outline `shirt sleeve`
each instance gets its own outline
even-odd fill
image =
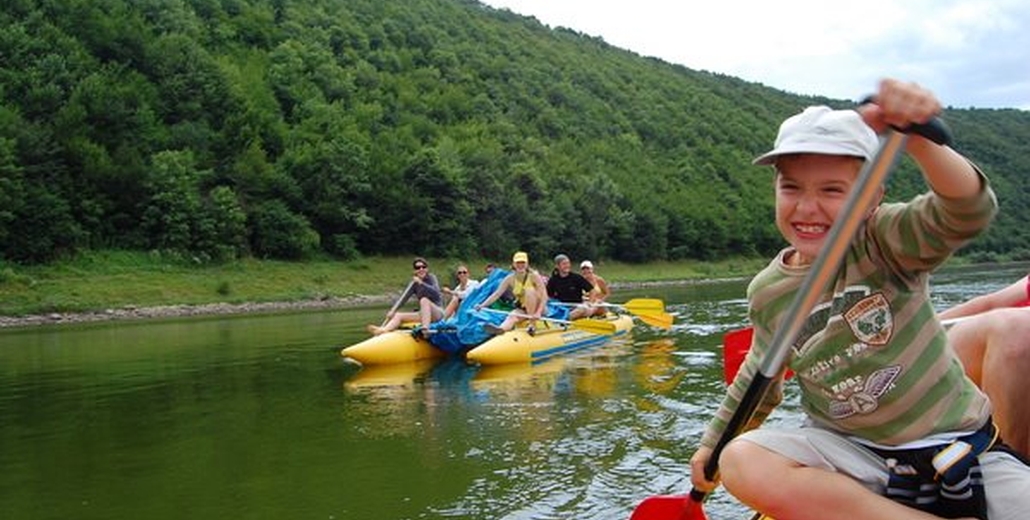
[[[418,288],[417,292],[420,299],[424,297],[434,301],[439,301],[442,297],[438,281],[435,275],[431,273],[428,273],[422,283],[418,284]]]

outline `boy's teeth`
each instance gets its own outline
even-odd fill
[[[807,233],[817,233],[821,232],[825,230],[825,226],[817,225],[800,225],[796,226],[799,231]]]

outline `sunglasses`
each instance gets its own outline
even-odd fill
[[[464,274],[468,274],[468,271],[464,270],[460,270],[455,273],[459,275]]]
[[[414,269],[419,270],[428,268],[428,266],[424,264],[417,264],[419,265],[414,265]]]

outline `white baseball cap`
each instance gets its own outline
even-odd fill
[[[781,155],[796,154],[818,154],[852,156],[872,160],[879,146],[879,140],[875,132],[864,122],[859,113],[853,110],[833,110],[826,106],[810,106],[800,113],[790,117],[781,124],[772,150],[754,159],[752,164],[761,165],[773,165]]]
[[[594,266],[593,266],[592,262],[588,260],[585,260],[581,262],[580,266],[581,270],[583,268],[588,268],[593,269]]]

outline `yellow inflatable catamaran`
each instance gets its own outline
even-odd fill
[[[493,337],[468,351],[465,356],[469,361],[485,365],[509,363],[537,362],[558,355],[600,344],[615,336],[626,334],[633,327],[633,317],[626,315],[612,315],[605,318],[591,318],[570,322],[540,321],[532,335],[523,326]],[[445,357],[449,354],[418,335],[412,334],[412,329],[403,329],[382,334],[343,349],[340,354],[364,365],[392,364]]]
[[[417,324],[407,324],[406,328],[384,333],[343,349],[341,355],[364,365],[378,365],[410,362],[449,356],[462,357],[479,364],[530,363],[602,343],[613,337],[625,334],[633,327],[634,317],[650,325],[665,328],[671,327],[673,317],[664,311],[664,303],[658,299],[638,298],[622,304],[600,304],[609,311],[606,316],[573,320],[563,319],[569,315],[569,304],[550,302],[545,316],[535,319],[535,330],[532,334],[526,329],[527,321],[522,321],[515,329],[493,336],[487,330],[497,326],[512,312],[478,306],[498,285],[507,272],[501,269],[496,269],[487,279],[463,300],[454,316],[431,324],[428,341],[420,332]]]
[[[613,337],[624,335],[633,328],[633,318],[628,315],[613,315],[603,318],[591,318],[579,320],[566,324],[555,324],[547,321],[537,325],[535,334],[531,335],[523,326],[494,337],[467,352],[466,357],[468,361],[486,365],[510,363],[528,363],[539,362],[554,356],[568,353],[604,343]],[[596,326],[590,322],[597,322]]]

